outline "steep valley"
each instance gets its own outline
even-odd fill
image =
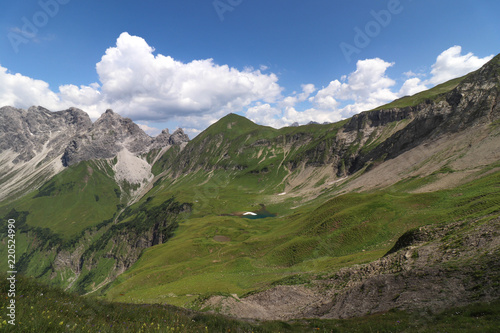
[[[333,124],[315,124],[277,129],[256,124],[236,114],[227,115],[190,141],[181,129],[151,139],[135,123],[109,110],[93,123],[77,108],[53,113],[40,107],[23,110],[7,107],[0,109],[4,121],[0,138],[1,193],[0,212],[4,245],[7,219],[16,219],[19,271],[44,283],[113,302],[168,304],[255,320],[274,320],[352,318],[395,309],[436,312],[480,302],[498,301],[500,292],[500,94],[500,55],[477,71],[429,90]],[[263,204],[275,217],[251,220],[232,213],[257,211]],[[68,130],[56,135],[44,128],[67,126]],[[29,121],[28,113],[38,115]]]

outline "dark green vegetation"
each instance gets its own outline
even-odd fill
[[[500,302],[474,304],[465,307],[455,308],[436,314],[425,311],[417,313],[409,313],[402,311],[391,311],[350,320],[305,320],[289,322],[270,321],[261,323],[239,321],[218,315],[202,314],[167,305],[138,305],[115,303],[110,303],[92,298],[85,298],[40,284],[30,278],[18,277],[16,300],[16,325],[11,327],[5,314],[6,309],[7,289],[4,283],[0,292],[1,301],[0,331],[5,332],[39,333],[50,332],[183,332],[191,333],[198,332],[408,332],[496,332],[500,319]],[[6,275],[0,275],[1,280],[5,280]]]

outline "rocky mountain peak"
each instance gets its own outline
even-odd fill
[[[168,129],[164,129],[159,135],[154,138],[154,148],[159,148],[164,147],[170,145],[170,140],[171,134],[170,134]]]
[[[43,151],[49,158],[61,154],[70,138],[86,131],[91,127],[92,123],[87,113],[81,110],[74,108],[62,111],[52,112],[40,106],[32,106],[27,110],[19,109],[7,106],[0,109],[0,152],[10,149],[19,155],[13,161],[14,163],[27,162]]]
[[[98,133],[106,132],[111,133],[116,136],[120,137],[119,139],[121,140],[128,136],[140,137],[145,140],[149,140],[150,138],[142,129],[129,118],[125,118],[114,112],[109,108],[92,126],[91,132],[97,135],[101,135]]]
[[[172,135],[168,129],[164,129],[158,136],[153,139],[153,148],[161,148],[167,146],[176,145],[180,145],[189,142],[189,137],[184,132],[181,128],[177,128]]]
[[[61,114],[68,122],[70,124],[79,128],[85,129],[89,129],[92,125],[92,122],[89,116],[86,112],[82,110],[77,108],[72,107],[67,110],[63,111],[52,112],[55,114],[61,113]],[[51,112],[49,111],[47,110],[47,112]]]
[[[1,167],[0,172],[0,199],[21,194],[26,189],[39,187],[44,180],[62,170],[62,164],[60,158],[71,139],[87,132],[92,125],[90,118],[84,111],[74,108],[61,111],[53,112],[39,106],[34,106],[26,110],[7,106],[0,108],[0,150],[1,156],[0,163]]]
[[[187,134],[185,134],[182,128],[177,128],[171,136],[169,142],[173,145],[179,145],[183,143],[187,143],[189,140],[189,138]]]
[[[95,123],[93,123],[89,131],[73,139],[68,146],[65,151],[62,159],[65,166],[72,165],[85,160],[110,158],[115,156],[124,148],[133,153],[146,152],[151,143],[152,139],[136,124],[131,119],[122,117],[114,112],[109,108]]]
[[[66,149],[63,158],[63,164],[66,166],[72,165],[84,160],[114,158],[123,148],[134,154],[140,154],[149,152],[152,149],[162,148],[169,145],[177,145],[190,140],[181,129],[176,131],[171,135],[168,130],[164,130],[156,138],[152,138],[148,135],[136,124],[129,118],[125,118],[109,109],[91,126],[88,132],[78,137],[73,139]]]
[[[167,128],[157,138],[152,138],[130,119],[122,116],[110,109],[105,111],[93,124],[87,113],[74,107],[62,111],[52,112],[40,106],[33,106],[26,110],[7,106],[0,108],[0,153],[10,150],[15,154],[14,158],[9,157],[9,161],[15,164],[27,162],[42,154],[43,159],[37,158],[37,163],[62,155],[62,162],[63,166],[69,166],[85,160],[113,158],[124,148],[134,155],[145,153],[154,148],[161,148],[171,145],[178,145],[189,141],[188,137],[181,128],[170,134]]]

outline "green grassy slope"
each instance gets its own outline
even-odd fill
[[[15,201],[0,207],[0,216],[2,216],[0,235],[5,236],[7,219],[14,219],[16,223],[16,263],[18,271],[30,276],[34,276],[47,283],[62,286],[66,286],[77,277],[78,262],[76,257],[70,260],[69,252],[81,252],[100,237],[116,215],[118,210],[122,208],[120,189],[113,179],[113,171],[109,163],[102,161],[90,161],[80,163],[65,170],[48,181],[39,189]],[[102,281],[106,276],[110,267],[104,267],[114,260],[103,260],[96,269],[94,282]],[[68,253],[62,256],[68,266],[63,268],[61,263],[55,263],[57,257],[64,251]],[[6,256],[7,247],[0,247],[0,254]],[[2,261],[0,265],[1,270],[6,270],[7,261]],[[80,276],[84,279],[86,271]]]
[[[168,243],[146,250],[138,262],[111,285],[105,295],[108,299],[132,302],[165,302],[178,305],[188,306],[199,297],[218,293],[243,295],[270,286],[275,282],[295,275],[320,274],[356,264],[369,262],[384,255],[405,231],[423,225],[473,219],[499,213],[500,201],[498,165],[478,168],[475,174],[467,175],[476,181],[452,189],[418,194],[412,192],[435,181],[436,173],[423,177],[409,177],[390,187],[372,192],[341,194],[342,188],[334,185],[321,188],[320,184],[341,177],[342,163],[347,169],[352,162],[361,161],[389,138],[394,138],[385,146],[398,145],[396,138],[412,141],[416,135],[428,135],[428,131],[419,134],[415,124],[405,136],[398,136],[411,120],[406,113],[378,112],[375,119],[360,116],[355,119],[334,124],[293,127],[277,130],[257,125],[237,115],[229,115],[213,125],[186,146],[180,155],[173,153],[159,168],[165,175],[138,205],[148,200],[152,208],[173,194],[181,201],[193,202],[193,215],[181,224],[175,235]],[[300,193],[301,187],[319,188],[306,204],[297,196],[278,197],[290,178],[300,177],[307,166],[330,168],[325,179],[305,174],[292,191]],[[442,98],[463,80],[470,80],[473,74],[444,84],[424,93],[398,101],[399,106],[416,104],[424,100]],[[264,204],[278,217],[259,220],[245,220],[230,213],[258,210],[259,204]],[[357,174],[350,176],[349,182],[379,160],[366,160],[369,164],[357,163]],[[431,120],[430,131],[442,123],[437,118]],[[365,121],[375,121],[378,127],[371,130]],[[443,169],[439,171],[447,174],[454,171]],[[380,164],[386,158],[380,155]]]
[[[249,292],[271,286],[273,282],[297,274],[320,274],[356,264],[369,262],[384,255],[394,244],[398,237],[407,230],[426,224],[444,223],[481,217],[500,215],[500,172],[496,172],[454,189],[420,194],[407,193],[404,189],[417,179],[398,184],[388,189],[371,193],[352,193],[339,196],[313,208],[302,208],[279,217],[256,220],[250,220],[234,216],[207,215],[189,219],[181,224],[174,238],[165,244],[146,250],[138,262],[114,282],[105,295],[109,299],[130,302],[165,302],[178,305],[187,305],[201,295],[222,293],[243,295]]]
[[[0,207],[0,216],[4,216],[13,209],[19,212],[24,211],[29,213],[26,219],[26,223],[29,227],[49,228],[52,232],[57,233],[62,239],[68,239],[78,234],[86,228],[113,217],[120,202],[120,190],[113,178],[113,172],[109,164],[94,162],[83,162],[65,170],[51,179],[38,190],[16,201]]]
[[[328,158],[329,150],[324,147],[319,157],[314,152],[318,145],[332,146],[338,131],[347,121],[342,121],[334,124],[322,125],[310,125],[277,129],[258,125],[243,117],[234,114],[230,114],[211,126],[187,144],[182,153],[178,155],[176,151],[167,152],[167,156],[161,159],[154,169],[157,175],[161,170],[169,170],[171,174],[177,176],[202,169],[208,171],[216,169],[244,171],[248,173],[259,174],[266,174],[272,169],[278,173],[288,168],[293,168],[302,162],[313,163],[324,163]]]

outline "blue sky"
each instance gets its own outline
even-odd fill
[[[192,137],[228,112],[236,112],[261,124],[281,127],[295,122],[336,121],[408,94],[412,94],[475,69],[500,52],[500,1],[433,0],[336,1],[318,0],[188,0],[160,1],[31,0],[5,3],[0,13],[0,104],[26,108],[32,105],[41,105],[55,111],[74,106],[86,110],[94,120],[108,108],[131,118],[153,135],[161,128],[184,127]]]

